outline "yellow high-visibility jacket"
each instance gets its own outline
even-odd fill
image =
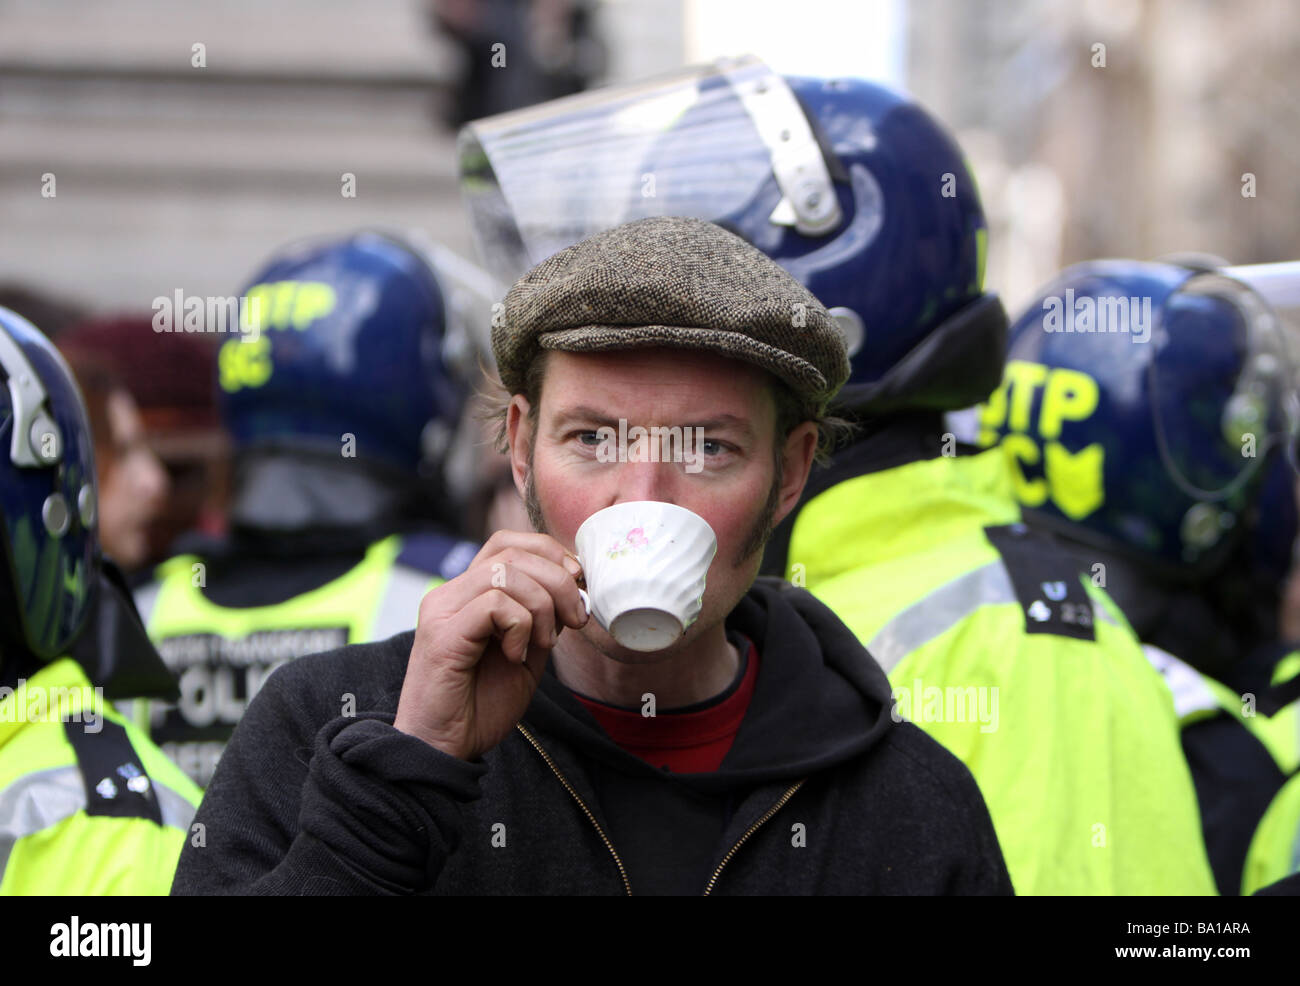
[[[787,556],[786,578],[805,586],[836,612],[888,672],[900,715],[913,721],[961,759],[973,773],[988,805],[1017,894],[1213,894],[1214,884],[1200,828],[1198,804],[1182,751],[1172,697],[1117,607],[1050,540],[1025,528],[1014,497],[1010,468],[1000,448],[969,456],[933,458],[849,478],[810,498],[794,520]]]
[[[0,895],[167,895],[180,852],[186,838],[202,836],[189,828],[201,796],[197,787],[135,726],[93,690],[81,666],[68,657],[47,665],[15,687],[0,688]]]

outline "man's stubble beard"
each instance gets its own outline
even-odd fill
[[[530,443],[528,462],[528,472],[525,483],[525,493],[524,498],[527,514],[534,531],[545,534],[550,534],[546,526],[537,494],[534,479],[535,474],[533,452],[533,447]]]

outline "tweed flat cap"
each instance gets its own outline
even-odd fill
[[[692,218],[656,217],[635,221],[595,235],[546,259],[518,281],[506,296],[504,321],[493,329],[492,344],[502,381],[511,393],[522,392],[528,367],[542,349],[589,352],[662,346],[703,350],[761,366],[788,384],[810,412],[820,414],[850,374],[845,344],[830,315],[811,293],[765,254],[715,224]]]

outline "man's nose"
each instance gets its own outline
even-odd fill
[[[681,468],[672,462],[632,461],[617,464],[618,474],[616,485],[616,502],[645,501],[655,501],[675,503],[681,479]]]

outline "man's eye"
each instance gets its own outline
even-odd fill
[[[722,454],[727,450],[723,443],[716,440],[706,439],[699,445],[705,455],[715,456]]]
[[[584,431],[577,434],[579,442],[589,447],[594,447],[600,444],[600,439],[596,431]]]

